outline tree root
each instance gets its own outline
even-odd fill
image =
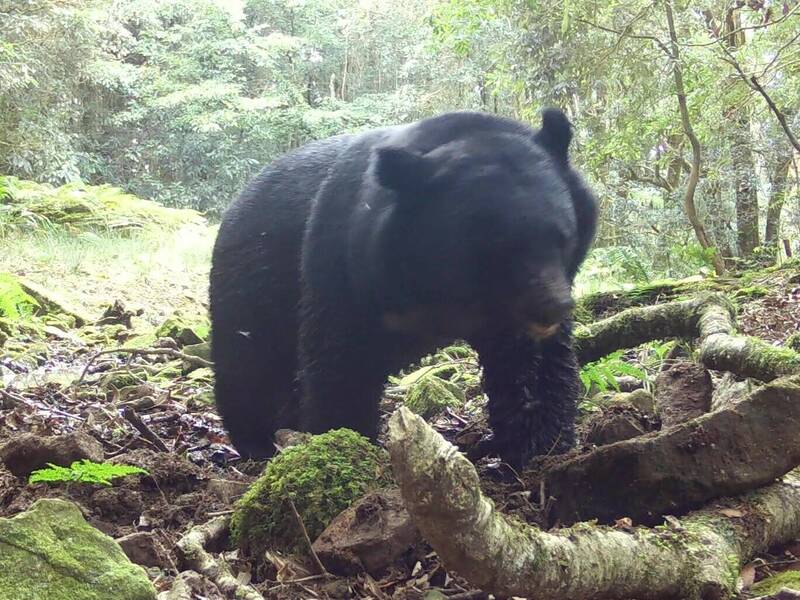
[[[668,526],[652,529],[637,527],[627,531],[583,523],[557,532],[545,532],[500,514],[482,493],[474,466],[420,418],[401,406],[390,419],[387,443],[406,506],[423,534],[449,568],[463,575],[470,583],[490,593],[544,600],[604,598],[715,600],[727,599],[734,593],[740,566],[757,552],[800,535],[800,473],[788,474],[783,483],[774,484],[740,499],[736,512],[704,509],[679,520],[670,518]]]
[[[757,338],[735,335],[734,308],[723,295],[710,293],[701,295],[693,299],[640,308],[628,309],[614,316],[576,330],[576,351],[579,361],[583,364],[594,361],[620,348],[631,348],[655,339],[674,338],[700,338],[699,354],[701,362],[708,368],[732,372],[743,377],[750,377],[763,381],[770,381],[781,376],[800,372],[800,354],[788,349],[776,348]]]
[[[221,559],[216,559],[205,549],[226,536],[228,532],[229,522],[228,517],[221,516],[194,527],[177,542],[176,549],[183,569],[196,571],[213,582],[226,597],[248,600],[264,600],[263,596],[250,586],[240,583],[232,574],[227,564]]]
[[[593,517],[607,523],[626,515],[639,523],[657,523],[663,514],[679,514],[717,497],[738,494],[768,484],[800,464],[800,376],[793,376],[759,387],[744,399],[716,411],[656,433],[600,447],[586,454],[566,458],[547,466],[542,477],[547,495],[556,498],[547,517],[551,522],[572,523]]]

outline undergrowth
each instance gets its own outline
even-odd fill
[[[149,474],[146,470],[133,466],[108,463],[96,463],[85,459],[80,461],[75,461],[68,467],[59,466],[49,463],[47,468],[34,471],[30,476],[29,483],[81,483],[108,486],[112,486],[112,480],[134,474]]]

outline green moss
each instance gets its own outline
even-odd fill
[[[100,386],[104,389],[112,389],[120,390],[126,387],[138,385],[149,378],[146,370],[142,369],[132,369],[123,371],[113,371],[103,376],[100,381]]]
[[[345,428],[312,437],[306,444],[289,447],[271,460],[260,477],[239,501],[231,521],[232,541],[248,555],[254,556],[269,548],[288,550],[303,550],[301,534],[287,499],[293,502],[311,539],[315,539],[334,517],[369,490],[389,484],[391,479],[388,455],[361,435]]]
[[[207,321],[198,318],[192,319],[185,317],[178,310],[169,317],[156,329],[155,334],[156,338],[173,338],[180,346],[195,345],[202,343],[209,333],[209,325]]]
[[[763,286],[757,285],[750,285],[752,286],[743,287],[738,289],[733,292],[733,297],[740,300],[745,299],[754,299],[763,297],[769,295],[769,290]]]
[[[40,307],[39,303],[31,296],[25,292],[20,284],[13,275],[6,273],[0,273],[0,317],[5,317],[11,319],[18,319],[33,315]]]
[[[197,211],[168,208],[151,201],[142,199],[109,185],[93,186],[80,182],[70,183],[57,188],[44,184],[22,180],[12,177],[4,177],[0,186],[3,191],[1,203],[9,207],[8,214],[13,224],[40,227],[45,224],[52,226],[64,226],[69,229],[82,231],[105,230],[128,232],[146,229],[171,230],[187,224],[200,222],[202,219]]]
[[[795,352],[800,352],[800,332],[795,332],[788,337],[784,343],[785,347]]]
[[[765,579],[752,586],[751,592],[756,595],[772,595],[777,593],[783,588],[788,588],[794,590],[800,591],[800,571],[793,570],[789,570]]]
[[[11,600],[42,598],[53,600],[155,600],[156,593],[145,572],[140,566],[132,564],[115,541],[86,523],[78,507],[70,502],[53,499],[38,500],[28,511],[9,519],[0,520],[0,595]]]
[[[425,418],[429,418],[442,412],[448,407],[458,407],[464,405],[465,397],[463,390],[456,384],[435,374],[436,368],[429,368],[428,372],[424,374],[413,382],[408,389],[404,402],[405,406],[415,413]]]

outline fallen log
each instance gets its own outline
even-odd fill
[[[737,500],[737,510],[704,509],[680,519],[670,519],[667,526],[651,529],[640,527],[624,530],[584,523],[554,532],[545,532],[497,512],[492,501],[482,495],[475,466],[420,418],[401,406],[390,419],[387,444],[405,503],[420,531],[449,568],[465,577],[472,584],[494,595],[522,596],[535,600],[581,600],[593,598],[647,600],[669,598],[688,600],[724,600],[734,594],[740,567],[756,553],[800,535],[800,473],[794,472],[783,480]]]

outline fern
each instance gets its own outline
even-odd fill
[[[0,317],[7,317],[13,319],[29,316],[40,306],[35,299],[25,292],[13,276],[4,273],[0,273]]]
[[[48,463],[48,468],[37,470],[30,475],[29,483],[70,483],[75,482],[107,486],[111,486],[113,479],[135,474],[149,474],[146,470],[134,466],[105,463],[96,463],[86,459],[79,461],[74,461],[69,468]]]
[[[646,372],[642,369],[622,360],[623,350],[619,350],[599,360],[585,365],[580,372],[580,378],[587,393],[594,387],[603,392],[613,389],[619,391],[619,386],[616,379],[619,376],[630,376],[645,382],[647,377]]]

